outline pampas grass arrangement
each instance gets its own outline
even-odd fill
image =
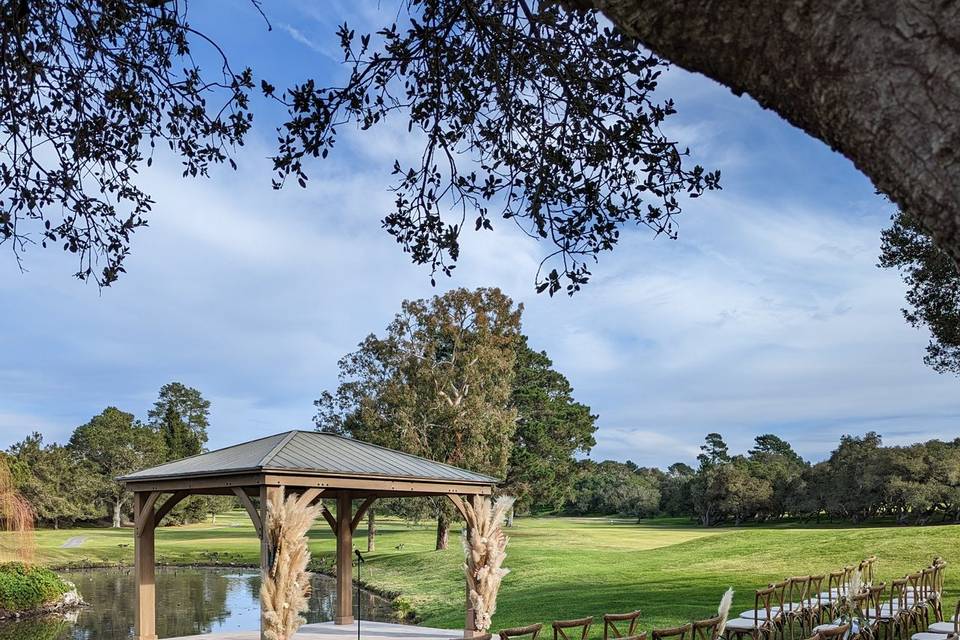
[[[479,498],[475,505],[465,502],[466,518],[470,535],[464,530],[462,537],[466,561],[464,565],[470,601],[475,613],[475,627],[477,631],[486,632],[490,628],[493,616],[496,611],[496,601],[502,578],[510,572],[501,565],[506,557],[505,550],[509,540],[502,528],[503,521],[515,501],[514,497],[502,496],[492,503],[489,498]]]
[[[718,609],[718,614],[721,618],[716,634],[718,638],[723,635],[728,618],[733,599],[734,591],[732,588],[728,588],[722,597]]]
[[[285,500],[281,494],[270,500],[266,528],[273,551],[273,563],[262,584],[260,596],[265,635],[268,640],[290,640],[299,627],[307,621],[300,614],[307,610],[311,574],[305,571],[310,559],[306,534],[319,514],[322,506],[306,507],[297,505],[297,496],[292,495]]]

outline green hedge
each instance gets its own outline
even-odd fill
[[[70,587],[52,571],[38,566],[26,566],[20,563],[0,564],[0,609],[10,611],[24,611],[36,608],[44,604],[52,602],[68,591]]]

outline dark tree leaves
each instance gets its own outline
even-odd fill
[[[344,86],[320,87],[313,80],[294,87],[282,96],[291,116],[280,132],[280,148],[275,160],[277,188],[293,177],[303,187],[307,180],[306,158],[326,156],[336,141],[339,128],[350,123],[368,130],[394,112],[407,113],[409,130],[421,133],[422,154],[413,167],[394,162],[395,209],[383,218],[384,227],[416,262],[449,275],[459,255],[459,235],[464,226],[491,230],[495,217],[511,220],[530,236],[553,245],[537,276],[537,290],[576,292],[590,277],[586,260],[617,245],[621,226],[632,221],[660,233],[675,238],[681,195],[692,197],[719,186],[719,173],[683,167],[684,152],[660,131],[664,119],[675,112],[672,101],[658,102],[651,96],[666,63],[638,48],[636,42],[599,24],[595,12],[566,11],[556,3],[531,0],[405,0],[409,23],[402,28],[395,24],[359,38],[346,23],[339,30],[340,43],[351,72]]]
[[[915,328],[927,327],[932,335],[923,361],[938,372],[960,374],[960,274],[953,259],[945,252],[937,247],[913,217],[900,211],[893,218],[893,225],[882,233],[881,267],[898,269],[907,287],[906,301],[910,308],[902,310],[907,322]]]
[[[75,276],[109,286],[122,272],[132,233],[144,225],[153,200],[134,183],[142,164],[151,165],[155,144],[165,144],[182,159],[184,176],[206,175],[210,164],[227,160],[230,147],[241,142],[250,125],[247,92],[253,87],[250,69],[234,74],[217,46],[186,24],[184,1],[76,0],[11,0],[0,5],[0,243],[10,242],[18,258],[30,243],[53,244],[77,255],[80,266]],[[203,39],[223,60],[213,79],[204,75],[191,57],[190,39]]]

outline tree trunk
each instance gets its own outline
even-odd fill
[[[367,544],[367,552],[374,552],[376,544],[375,545],[376,530],[375,513],[373,508],[368,509]]]
[[[447,550],[448,544],[450,521],[448,516],[443,510],[438,515],[437,519],[436,540],[436,550]]]
[[[565,0],[569,6],[597,7],[618,27],[670,62],[718,81],[739,94],[746,93],[787,120],[846,156],[898,205],[920,221],[941,248],[950,253],[960,265],[960,19],[960,3],[929,0],[808,0],[716,2],[709,0]]]
[[[508,513],[506,520],[506,527],[510,528],[513,527],[514,522],[515,510],[512,506]]]
[[[112,528],[120,528],[122,523],[121,524],[122,506],[122,500],[117,499],[114,503],[113,507],[112,522]]]

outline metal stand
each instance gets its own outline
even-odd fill
[[[356,620],[357,624],[357,640],[361,640],[362,601],[361,600],[360,588],[361,576],[361,567],[364,562],[364,559],[359,550],[355,549],[354,551],[357,558],[357,585],[356,589],[357,593],[357,616]]]

